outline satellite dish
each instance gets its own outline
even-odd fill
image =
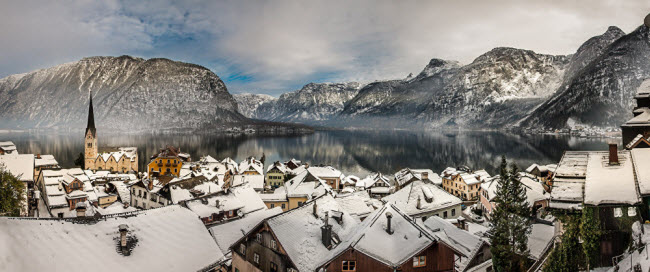
[[[645,17],[644,21],[644,25],[649,28],[650,28],[650,14],[649,14]]]

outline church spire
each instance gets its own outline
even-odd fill
[[[88,116],[88,120],[87,124],[86,133],[90,130],[91,130],[93,135],[94,135],[96,130],[95,126],[93,109],[92,98],[92,90],[90,93],[90,99]]]

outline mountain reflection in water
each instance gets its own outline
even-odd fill
[[[439,174],[445,167],[465,165],[475,169],[485,168],[491,174],[496,174],[502,154],[522,168],[526,168],[533,163],[545,164],[558,162],[564,150],[607,150],[607,139],[591,139],[560,135],[519,135],[500,132],[439,132],[379,131],[318,131],[313,134],[297,136],[266,136],[244,135],[180,135],[158,134],[134,135],[115,135],[98,132],[99,146],[138,146],[140,170],[145,170],[144,165],[155,152],[166,145],[178,146],[185,152],[189,152],[194,160],[198,160],[201,156],[210,155],[220,160],[227,157],[240,161],[249,156],[261,157],[266,154],[266,166],[277,160],[282,161],[294,158],[313,164],[327,164],[338,168],[347,175],[352,174],[364,177],[367,173],[377,171],[391,175],[403,167],[418,168],[428,168]],[[0,141],[14,141],[20,153],[53,154],[62,167],[74,167],[74,161],[83,149],[83,134],[11,133],[1,133]]]

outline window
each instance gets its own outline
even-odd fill
[[[142,205],[144,210],[145,208],[146,210],[146,203],[143,202]]]
[[[615,208],[614,211],[614,217],[622,217],[622,209],[620,208]]]
[[[256,236],[256,241],[260,243],[262,242],[262,237],[261,233],[257,233]]]
[[[299,201],[297,202],[299,203],[297,203],[299,207],[303,205],[303,202]]]
[[[147,197],[147,192],[145,192],[147,191],[143,192],[143,198],[146,199]]]
[[[629,207],[628,210],[628,216],[633,217],[631,216],[635,216],[637,215],[636,210],[634,207]]]
[[[237,268],[235,268],[235,272],[239,272],[241,271]]]
[[[258,253],[254,253],[254,256],[253,261],[257,264],[259,264],[260,260],[260,257]]]
[[[271,203],[270,206],[270,208],[274,208],[275,206],[275,204]]]
[[[272,262],[270,264],[270,271],[273,272],[277,272],[278,270],[277,264],[276,264]]]
[[[443,218],[447,218],[448,214],[447,210],[446,212],[445,210],[443,213]]]
[[[275,240],[271,240],[271,248],[273,249],[277,249],[277,242]]]
[[[246,246],[246,245],[242,243],[243,244],[240,244],[239,250],[241,254],[245,256]]]
[[[283,203],[282,205],[281,203],[281,208],[284,209],[285,209],[286,205]]]
[[[356,271],[356,261],[343,261],[342,264],[342,271]]]
[[[426,266],[426,256],[415,256],[417,257],[413,257],[413,267],[421,267]]]
[[[451,211],[451,215],[454,216],[455,216],[455,212],[456,214],[455,209],[452,209]]]

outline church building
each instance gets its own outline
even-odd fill
[[[88,118],[87,127],[85,131],[84,151],[84,168],[88,170],[107,170],[114,173],[119,173],[138,172],[138,162],[137,147],[131,147],[107,148],[101,154],[98,150],[98,146],[97,131],[95,126],[92,99],[92,92],[90,98]]]

